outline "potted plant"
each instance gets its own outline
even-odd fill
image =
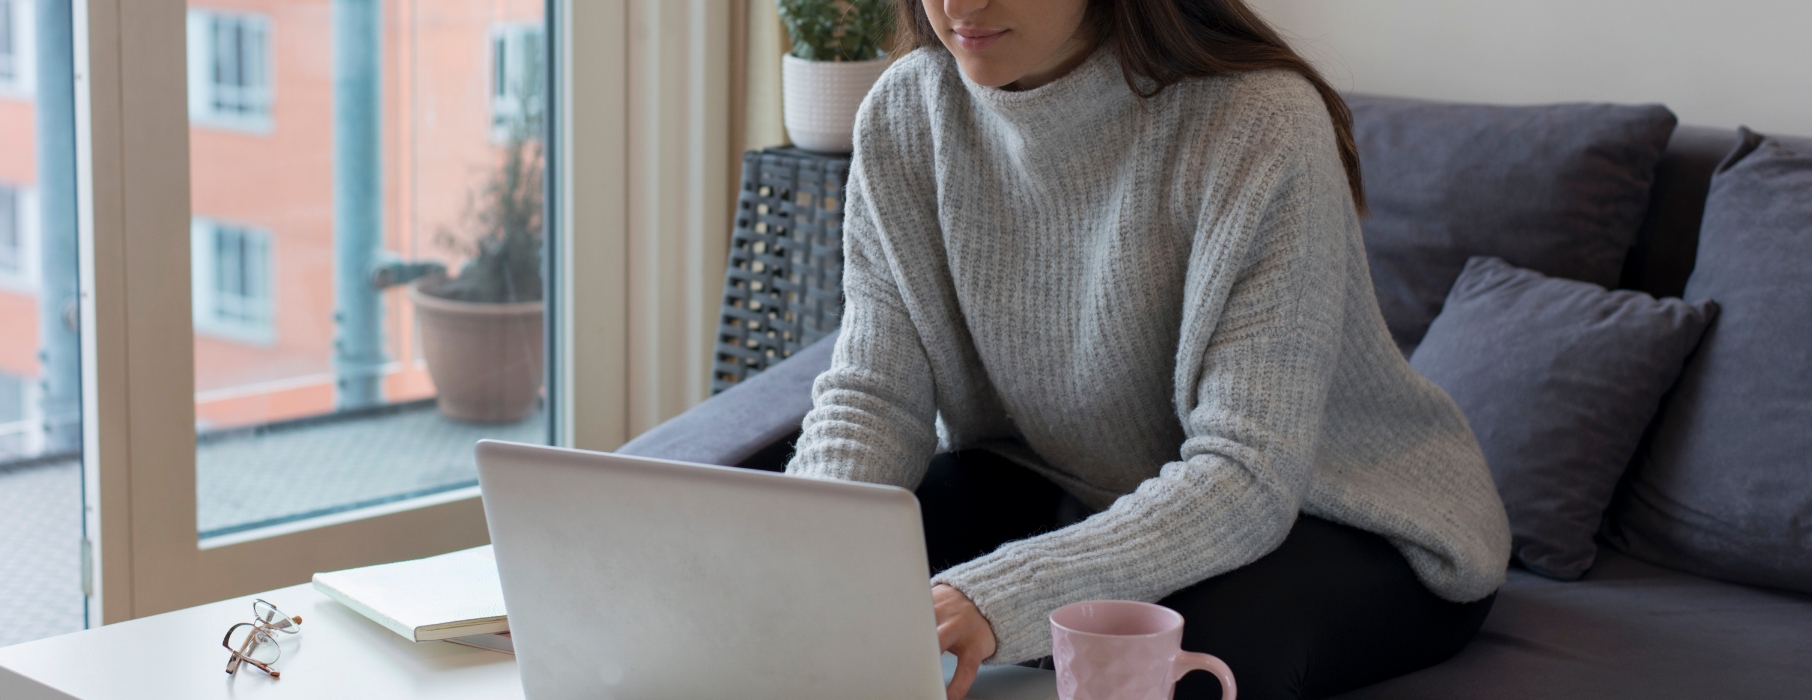
[[[862,100],[891,61],[885,49],[891,35],[894,9],[892,0],[777,0],[778,12],[792,39],[792,50],[783,57],[783,120],[793,144],[807,150],[834,153],[851,152],[854,118]]]
[[[499,165],[489,171],[481,185],[469,196],[468,217],[476,232],[465,239],[443,230],[440,235],[442,244],[470,257],[455,278],[439,274],[421,278],[409,287],[408,295],[416,310],[426,362],[437,392],[439,410],[448,417],[460,421],[493,423],[518,421],[536,410],[544,375],[542,251],[543,231],[543,147],[539,132],[540,116],[538,94],[518,95],[522,107],[508,125]]]

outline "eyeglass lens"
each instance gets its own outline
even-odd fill
[[[293,634],[299,631],[300,620],[287,615],[268,602],[260,599],[253,602],[253,608],[256,619],[265,626],[271,629]]]

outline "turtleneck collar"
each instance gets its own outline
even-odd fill
[[[1029,90],[1013,91],[979,85],[964,74],[953,58],[948,59],[976,103],[1025,135],[1056,136],[1060,134],[1096,131],[1107,128],[1139,99],[1126,84],[1114,53],[1099,46],[1085,61],[1068,73],[1048,83]]]

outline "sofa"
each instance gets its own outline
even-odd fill
[[[1732,582],[1664,567],[1620,551],[1600,533],[1596,558],[1577,581],[1554,580],[1513,562],[1482,632],[1457,656],[1434,667],[1345,694],[1343,698],[1790,698],[1812,698],[1812,594]],[[621,453],[768,470],[782,470],[808,410],[812,380],[829,365],[835,334],[654,428],[619,449]],[[1736,131],[1686,126],[1671,130],[1654,171],[1639,229],[1625,255],[1616,286],[1658,297],[1680,297],[1693,273],[1712,175],[1740,138]],[[1812,154],[1812,140],[1789,140]],[[1812,455],[1797,466],[1812,473]]]

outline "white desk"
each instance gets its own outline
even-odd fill
[[[413,643],[323,596],[306,584],[0,649],[0,699],[13,700],[99,700],[165,698],[188,700],[233,699],[237,700],[375,698],[451,700],[523,698],[514,656],[441,642]],[[234,677],[223,673],[228,654],[219,643],[229,625],[251,620],[251,600],[259,597],[304,620],[301,634],[284,638],[282,658],[275,666],[283,675],[277,681],[248,666]],[[1056,698],[1052,673],[1016,667],[986,669],[970,694],[971,700],[1047,700]]]

